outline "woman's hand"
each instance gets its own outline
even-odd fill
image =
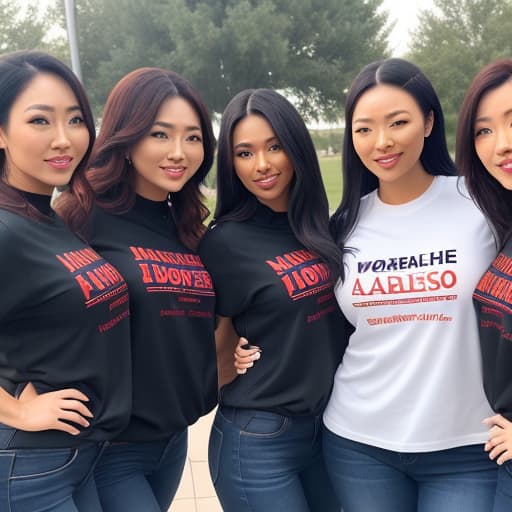
[[[24,389],[19,398],[17,416],[12,422],[10,426],[25,431],[40,431],[53,429],[66,432],[72,435],[78,435],[81,431],[67,421],[87,428],[90,424],[87,418],[92,418],[93,415],[83,402],[89,402],[88,397],[76,389],[66,389],[39,394],[30,382]]]
[[[261,355],[261,350],[258,346],[250,345],[247,339],[243,337],[241,337],[236,348],[234,355],[234,365],[236,369],[237,374],[245,374],[248,368],[254,367],[254,361],[260,359]]]
[[[494,416],[484,419],[485,424],[490,427],[489,434],[489,438],[484,448],[486,452],[489,452],[489,458],[496,461],[498,465],[502,465],[505,462],[512,459],[512,422],[498,414]]]

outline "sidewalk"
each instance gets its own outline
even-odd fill
[[[215,414],[215,410],[208,415],[202,418],[191,427],[189,429],[189,441],[188,454],[181,483],[169,512],[222,512],[222,510],[216,496],[209,474],[207,458],[208,450],[208,439],[212,421]]]

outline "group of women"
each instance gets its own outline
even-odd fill
[[[316,153],[306,126],[294,107],[276,91],[255,88],[238,93],[223,112],[217,151],[217,204],[212,224],[204,226],[208,213],[200,187],[213,163],[216,144],[206,106],[192,86],[177,73],[157,68],[139,68],[121,79],[107,99],[98,136],[84,89],[70,70],[57,59],[37,51],[0,55],[0,261],[4,291],[0,297],[0,509],[16,512],[167,512],[180,480],[186,456],[187,427],[218,404],[209,442],[209,470],[223,509],[229,512],[340,512],[501,512],[512,508],[512,298],[512,59],[497,61],[484,68],[472,82],[462,106],[457,135],[456,166],[447,151],[442,108],[430,82],[416,66],[402,59],[389,59],[366,65],[352,84],[346,100],[342,202],[331,219]]]

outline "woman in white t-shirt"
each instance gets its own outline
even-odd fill
[[[344,273],[335,292],[341,308],[354,329],[343,359],[336,373],[332,395],[325,412],[324,457],[344,512],[481,512],[492,511],[497,469],[482,449],[487,436],[482,419],[492,414],[483,390],[476,318],[472,303],[472,291],[496,253],[496,243],[483,215],[472,202],[461,178],[455,177],[455,167],[447,151],[442,110],[436,94],[427,78],[416,66],[402,59],[389,59],[367,65],[356,78],[348,94],[345,113],[346,125],[343,155],[344,190],[341,204],[332,219],[333,232],[344,253]]]

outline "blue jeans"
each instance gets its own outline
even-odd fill
[[[497,478],[496,464],[488,458],[481,445],[465,446],[433,452],[405,453],[391,451],[352,441],[338,436],[324,428],[324,455],[327,469],[345,512],[492,512]]]
[[[498,467],[498,481],[495,501],[494,512],[508,512],[512,511],[512,460],[511,460]]]
[[[0,430],[0,511],[8,512],[102,512],[94,488],[90,483],[94,466],[103,449],[103,445],[95,443],[85,443],[73,448],[8,448],[14,429],[1,425]]]
[[[341,510],[328,480],[321,452],[321,416],[289,417],[265,411],[219,407],[212,428],[209,444],[209,470],[224,512],[337,512]]]
[[[187,448],[187,429],[164,440],[145,442],[112,443],[104,452],[95,469],[94,476],[102,507],[104,512],[167,512],[177,490],[182,474],[186,458]]]

